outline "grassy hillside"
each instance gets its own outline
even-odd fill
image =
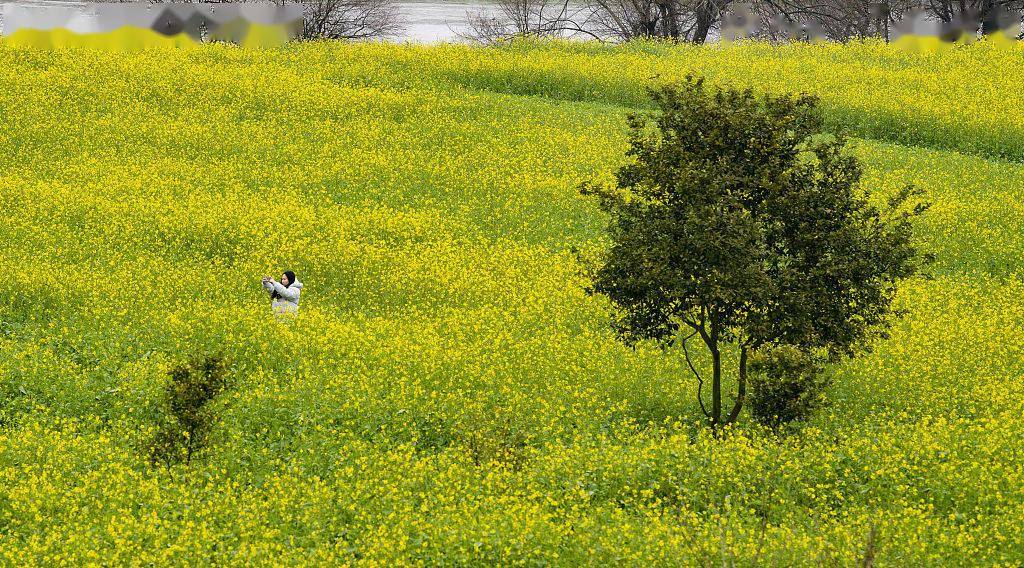
[[[526,43],[504,49],[312,44],[260,52],[221,46],[127,54],[0,48],[0,559],[10,564],[403,564],[852,565],[863,557],[872,525],[877,565],[1020,564],[1024,556],[1024,452],[1020,444],[1024,388],[1024,165],[996,157],[1024,158],[1024,115],[1018,105],[1020,54],[978,45],[924,57],[869,44],[846,46],[695,48],[640,44],[621,48]],[[693,69],[767,90],[808,89],[822,95],[832,123],[858,135],[851,143],[879,200],[911,181],[927,189],[934,204],[917,238],[938,256],[930,277],[908,283],[898,301],[910,312],[871,354],[837,369],[828,409],[788,437],[766,433],[746,420],[717,441],[697,425],[694,385],[677,354],[619,345],[608,328],[607,302],[585,295],[571,246],[590,252],[605,246],[598,207],[573,189],[583,179],[609,176],[625,157],[625,113],[644,106],[643,85],[656,72],[669,79]],[[218,352],[229,361],[231,386],[217,401],[212,446],[188,467],[152,468],[143,449],[153,435],[168,369],[194,354]],[[273,320],[259,277],[288,268],[305,282],[300,319],[285,326]]]

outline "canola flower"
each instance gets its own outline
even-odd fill
[[[643,44],[613,48],[568,44],[518,44],[506,49],[313,43],[261,51],[219,46],[121,53],[0,48],[0,405],[0,563],[14,565],[577,565],[848,565],[860,563],[873,527],[878,565],[1019,565],[1024,556],[1024,454],[1021,449],[1024,317],[1022,164],[993,158],[1018,156],[1021,119],[1008,94],[1019,63],[980,44],[925,56],[874,45],[772,47],[752,44],[710,49]],[[851,143],[879,200],[910,181],[926,189],[934,204],[917,237],[938,256],[930,277],[908,283],[898,300],[909,313],[871,354],[837,368],[828,408],[789,436],[766,432],[745,420],[720,440],[696,426],[695,389],[680,358],[643,345],[633,352],[609,332],[606,302],[586,295],[573,247],[587,253],[605,246],[599,209],[574,191],[580,180],[609,175],[625,159],[625,113],[643,105],[642,87],[652,70],[675,76],[691,68],[713,73],[716,81],[746,77],[761,90],[806,85],[823,95],[829,117],[862,136]],[[184,354],[221,351],[231,364],[232,387],[213,403],[217,418],[209,448],[188,467],[151,468],[141,449],[154,433],[166,373]],[[311,285],[298,320],[279,326],[268,312],[258,277],[286,264]],[[967,69],[978,87],[935,105],[949,76]],[[874,82],[854,85],[852,69]]]

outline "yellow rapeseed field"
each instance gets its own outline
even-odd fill
[[[1024,562],[1024,193],[1024,60],[1021,49],[976,44],[924,55],[869,42],[849,45],[609,46],[565,43],[515,43],[504,48],[310,43],[260,51],[221,45],[121,53],[79,49],[46,51],[0,44],[0,564],[16,566],[105,565],[737,565],[859,565],[870,548],[878,566],[1019,565]],[[586,295],[576,255],[607,246],[598,205],[574,189],[584,179],[607,177],[625,160],[627,112],[647,107],[643,87],[690,73],[766,91],[808,91],[820,95],[831,126],[846,130],[878,200],[912,181],[934,201],[917,237],[937,258],[928,275],[904,285],[898,303],[909,312],[871,353],[837,368],[825,410],[787,434],[766,432],[746,418],[719,440],[699,425],[694,384],[677,354],[620,345],[609,328],[607,301]],[[216,399],[211,445],[188,466],[152,467],[143,448],[154,434],[168,369],[201,353],[222,353],[232,386]],[[275,321],[259,277],[292,268],[304,283],[300,317],[289,323]]]

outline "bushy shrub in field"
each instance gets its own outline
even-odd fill
[[[165,388],[165,400],[159,426],[149,448],[150,461],[168,466],[183,462],[188,466],[195,455],[206,447],[215,417],[211,405],[214,399],[226,387],[226,368],[224,360],[218,356],[205,356],[175,366],[168,372],[169,380]]]
[[[793,346],[784,345],[753,353],[750,362],[750,411],[753,418],[762,424],[776,426],[807,418],[823,403],[825,390],[829,383],[821,363],[817,358]]]

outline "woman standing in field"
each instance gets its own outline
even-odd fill
[[[283,273],[279,283],[268,276],[263,277],[262,282],[263,286],[270,294],[272,305],[272,309],[275,314],[297,314],[300,294],[303,284],[298,281],[293,271],[288,270]]]

